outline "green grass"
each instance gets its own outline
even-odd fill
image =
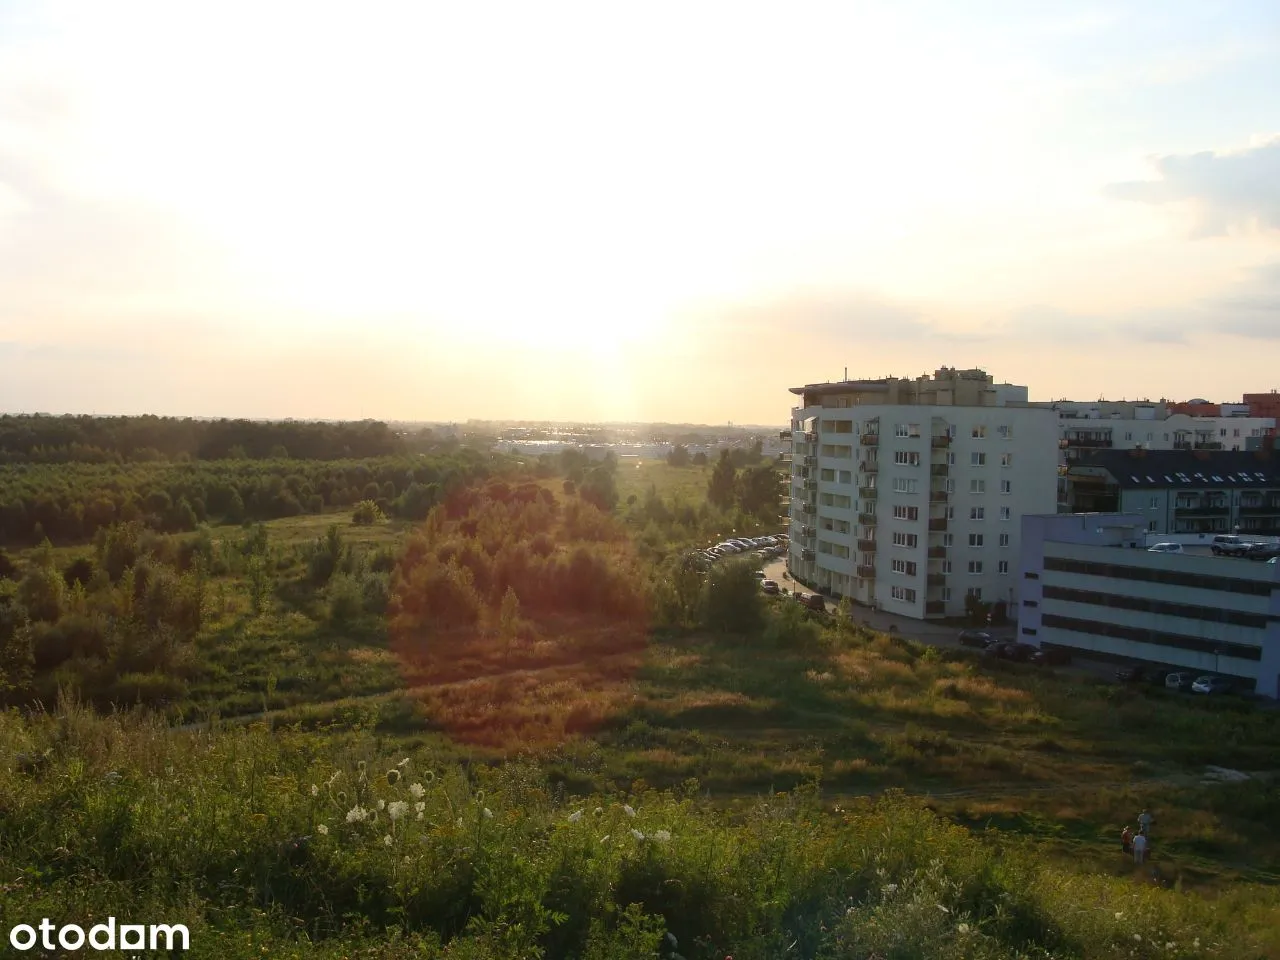
[[[617,473],[616,483],[620,502],[625,504],[632,494],[642,501],[652,485],[663,499],[669,502],[677,498],[684,503],[697,507],[706,501],[707,486],[711,473],[711,466],[672,467],[663,460],[644,459],[621,461]]]

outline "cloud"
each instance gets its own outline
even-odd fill
[[[1193,235],[1199,238],[1224,235],[1233,229],[1280,232],[1280,138],[1279,134],[1257,142],[1246,149],[1230,152],[1205,151],[1193,154],[1168,155],[1151,158],[1160,179],[1114,183],[1104,188],[1104,194],[1110,198],[1156,205],[1181,202],[1193,203],[1197,212],[1197,222]]]

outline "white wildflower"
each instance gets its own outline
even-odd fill
[[[384,845],[388,847],[392,846],[393,841],[391,834],[384,835],[383,841]]]
[[[416,814],[416,820],[420,821],[424,819],[424,812],[418,811]]]
[[[950,913],[949,909],[944,905],[940,904],[936,904],[937,908],[944,913]]]
[[[346,813],[346,822],[351,823],[362,822],[368,819],[368,811],[357,804]]]
[[[416,799],[421,799],[425,794],[425,788],[419,783],[414,783],[410,785],[409,790],[410,794]]]
[[[1125,913],[1118,911],[1114,913],[1115,920],[1119,921],[1123,919]]]
[[[409,806],[407,802],[403,801],[394,801],[387,806],[388,815],[393,822],[397,820],[408,812]]]
[[[420,815],[424,813],[426,806],[425,802],[419,801],[414,804],[414,808],[416,812]]]
[[[396,766],[403,768],[410,763],[410,758],[403,758]]]
[[[967,935],[971,929],[969,923],[960,923],[957,928],[958,932],[962,935]]]
[[[1177,945],[1176,942],[1165,942],[1165,949],[1171,951],[1175,949]]]
[[[891,894],[897,891],[898,887],[897,883],[889,883],[882,888],[882,892],[887,894]]]
[[[494,815],[490,809],[486,807],[483,810],[483,816],[487,819],[492,819]]]
[[[629,805],[624,805],[623,807],[624,813],[629,817],[634,819],[637,815],[635,809]]]
[[[311,796],[316,798],[320,793],[318,785],[312,784],[310,788]]]
[[[667,830],[661,829],[654,832],[653,839],[659,842],[670,842],[672,834]]]
[[[376,804],[376,807],[378,811],[384,810],[386,806],[385,800],[379,799]]]
[[[603,808],[598,806],[593,810],[593,815],[599,816],[603,814]]]
[[[638,841],[644,841],[645,837],[644,833],[637,829],[632,829],[631,832],[632,836]]]
[[[461,828],[463,825],[463,820],[460,816],[455,822],[457,827]]]
[[[581,819],[583,815],[583,811],[575,811],[567,818],[569,823],[576,823]]]
[[[609,841],[611,835],[606,834],[601,838],[600,843],[603,845]]]
[[[317,826],[317,831],[320,835],[325,836],[329,834],[329,829],[327,825],[322,823]]]
[[[1141,942],[1142,938],[1141,938],[1140,934],[1135,933],[1132,938],[1137,942]]]

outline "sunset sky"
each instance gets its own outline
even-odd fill
[[[940,365],[983,366],[998,379],[1029,384],[1032,398],[1230,398],[1280,386],[1280,3],[1259,2],[1041,2],[962,0],[878,3],[543,3],[0,2],[0,410],[428,420],[491,418],[779,423],[788,418],[789,386],[842,376],[918,375]]]

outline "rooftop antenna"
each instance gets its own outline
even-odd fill
[[[844,368],[844,379],[847,383],[848,379],[848,369],[846,365]]]

